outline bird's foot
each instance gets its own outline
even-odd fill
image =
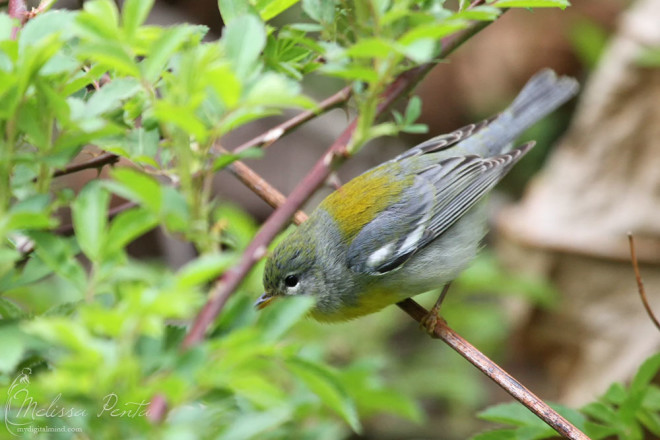
[[[420,328],[425,329],[428,334],[432,337],[437,337],[436,330],[438,323],[442,323],[446,324],[446,322],[440,315],[440,308],[445,297],[450,287],[450,283],[447,283],[443,288],[441,293],[430,311],[420,322]]]

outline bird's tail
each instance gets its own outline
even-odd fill
[[[577,81],[569,77],[558,77],[551,69],[544,69],[532,77],[527,83],[510,106],[486,127],[474,135],[461,142],[461,147],[468,152],[485,156],[491,156],[503,153],[511,148],[511,143],[524,131],[574,96],[579,88]]]

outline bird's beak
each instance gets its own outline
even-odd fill
[[[260,296],[254,304],[254,308],[255,307],[259,310],[263,309],[264,308],[272,302],[272,301],[276,298],[267,292],[265,292]]]

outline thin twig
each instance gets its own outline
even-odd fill
[[[433,332],[434,336],[442,340],[512,396],[559,433],[566,438],[574,440],[590,440],[587,436],[516,380],[504,370],[450,328],[444,321],[438,320]],[[411,299],[407,299],[396,304],[407,314],[420,323],[428,316],[428,311]]]
[[[350,97],[353,91],[348,85],[331,96],[320,102],[316,108],[312,110],[304,111],[235,148],[232,152],[238,153],[252,147],[259,145],[265,148],[269,146],[285,134],[289,132],[315,117],[345,103]]]
[[[97,169],[107,165],[113,164],[119,161],[119,156],[111,153],[104,153],[84,162],[70,165],[53,173],[53,177],[58,177],[89,169]]]
[[[11,38],[12,40],[16,39],[18,32],[23,24],[25,24],[27,13],[27,9],[26,4],[24,0],[9,0],[8,5],[8,13],[11,18],[19,19],[21,26],[16,26],[12,27],[11,34]]]
[[[286,201],[286,197],[278,191],[274,190],[272,186],[254,171],[242,162],[238,161],[230,165],[230,170],[238,179],[270,205],[271,207],[276,208],[281,205]],[[294,215],[294,223],[299,224],[306,220],[306,215],[301,211],[297,211]]]
[[[634,271],[640,297],[646,311],[652,321],[658,330],[660,330],[660,323],[656,317],[648,301],[639,268],[635,247],[633,235],[630,231],[627,235],[628,235],[632,264]]]

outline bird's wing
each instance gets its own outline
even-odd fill
[[[449,228],[471,208],[491,189],[495,186],[509,170],[535,143],[530,142],[507,153],[486,158],[474,155],[453,157],[428,166],[416,172],[414,184],[406,192],[400,201],[382,211],[359,232],[349,247],[347,255],[348,268],[358,273],[373,274],[383,274],[401,266],[416,252],[437,238]]]
[[[393,161],[400,161],[407,158],[424,154],[445,150],[459,143],[469,137],[481,131],[493,122],[499,115],[497,115],[474,124],[470,124],[453,131],[450,133],[437,136],[415,146],[393,159]]]

